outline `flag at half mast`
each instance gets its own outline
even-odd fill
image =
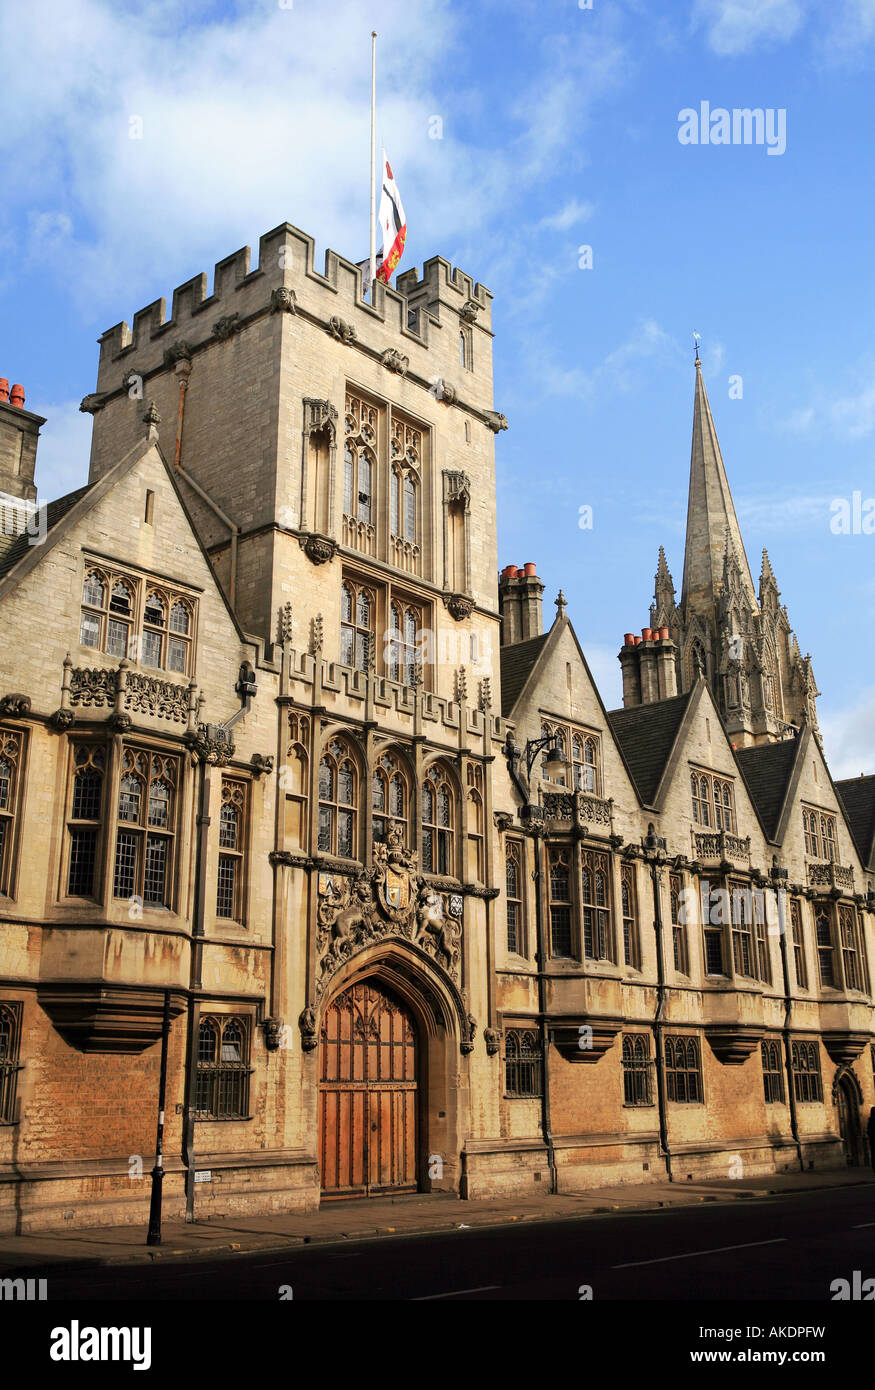
[[[405,214],[393,173],[383,148],[382,153],[382,173],[381,196],[378,219],[383,235],[382,261],[377,272],[377,278],[388,283],[401,258],[405,244],[407,229]]]

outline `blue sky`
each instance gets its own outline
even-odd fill
[[[660,542],[680,588],[693,394],[693,330],[701,332],[704,373],[755,580],[765,544],[803,651],[813,655],[828,756],[836,776],[875,769],[875,535],[832,535],[830,503],[837,497],[875,496],[875,357],[871,260],[875,199],[871,174],[875,0],[591,0],[473,0],[266,0],[238,5],[77,0],[7,4],[0,18],[20,57],[0,94],[0,376],[25,383],[28,407],[46,416],[37,481],[47,496],[75,487],[86,476],[90,421],[76,409],[95,381],[98,334],[153,300],[285,219],[354,260],[367,251],[369,30],[379,29],[379,130],[399,182],[410,229],[403,270],[438,252],[482,281],[494,292],[496,405],[511,421],[497,442],[500,564],[536,561],[550,600],[560,586],[609,707],[620,702],[617,652],[624,632],[645,626]],[[771,157],[763,146],[680,145],[678,113],[705,100],[714,106],[786,109],[787,151]],[[593,507],[593,530],[578,528],[581,505]],[[593,268],[579,268],[580,246],[592,246]],[[729,398],[729,377],[742,377],[742,399]],[[132,116],[142,118],[142,140],[130,139]]]

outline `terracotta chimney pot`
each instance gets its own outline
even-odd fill
[[[9,392],[9,386],[8,379],[0,378],[0,402],[8,402]]]
[[[13,406],[20,408],[24,407],[25,397],[24,387],[20,384],[14,384],[11,389],[9,396],[9,403]]]

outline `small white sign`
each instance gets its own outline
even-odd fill
[[[211,1170],[196,1170],[194,1176],[195,1182],[212,1182],[212,1175]]]

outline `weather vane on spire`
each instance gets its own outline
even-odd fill
[[[695,343],[695,362],[699,363],[700,360],[699,355],[699,342],[702,334],[695,330],[693,334]]]

